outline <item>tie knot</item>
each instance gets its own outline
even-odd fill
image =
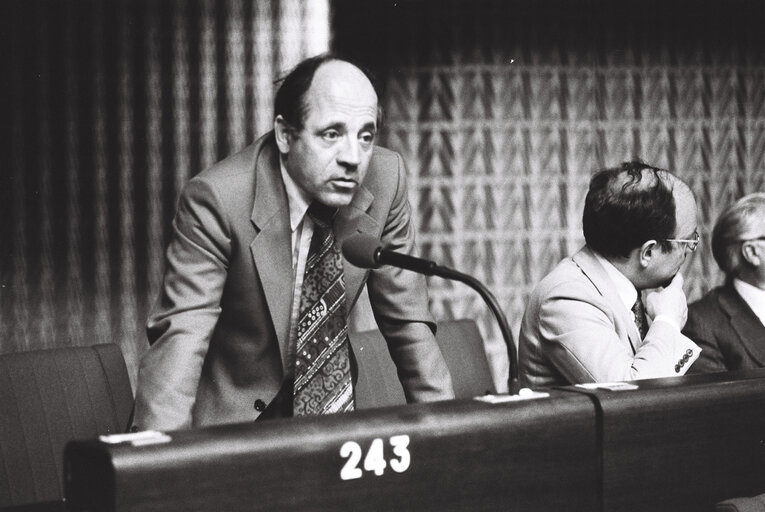
[[[333,218],[337,212],[337,208],[333,208],[314,201],[312,202],[307,211],[307,215],[319,226],[323,228],[331,226]]]
[[[644,306],[641,299],[640,295],[639,293],[635,302],[632,307],[632,312],[636,314],[644,314]]]

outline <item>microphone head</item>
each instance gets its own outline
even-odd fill
[[[374,269],[380,267],[379,256],[382,249],[380,240],[370,235],[357,233],[346,238],[342,243],[342,252],[345,258],[353,265],[362,268],[369,268]]]

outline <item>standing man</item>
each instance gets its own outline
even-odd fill
[[[712,290],[700,300],[690,305],[688,321],[683,332],[703,348],[701,356],[692,368],[692,372],[714,372],[765,367],[765,193],[755,193],[742,198],[724,211],[715,224],[712,236],[712,250],[714,258],[727,277],[723,285]]]
[[[134,429],[177,429],[267,418],[354,410],[352,375],[356,368],[347,335],[347,315],[365,283],[378,325],[386,339],[408,401],[429,401],[453,398],[451,378],[433,335],[435,326],[428,309],[424,277],[390,267],[369,272],[352,266],[340,256],[339,241],[359,231],[382,239],[384,245],[409,254],[414,250],[414,232],[407,196],[404,165],[399,154],[374,146],[379,123],[378,98],[369,77],[357,66],[328,54],[304,60],[284,79],[276,95],[274,129],[247,148],[194,177],[182,191],[174,224],[174,234],[167,252],[166,271],[160,297],[148,321],[149,348],[138,368]]]
[[[523,386],[539,387],[577,383],[619,381],[683,375],[698,356],[699,348],[680,332],[687,315],[686,298],[682,289],[683,279],[679,271],[688,253],[695,250],[699,242],[696,219],[696,203],[689,187],[667,171],[634,161],[615,168],[602,170],[592,177],[585,202],[583,224],[586,246],[573,256],[565,259],[541,281],[531,295],[522,322],[519,347],[519,367]],[[661,290],[644,293],[642,291],[664,286]]]

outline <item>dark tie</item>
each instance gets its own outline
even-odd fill
[[[648,331],[648,324],[645,311],[644,305],[641,298],[640,292],[638,292],[637,299],[632,308],[635,323],[637,326],[640,334],[641,340],[645,338],[646,334]]]
[[[346,301],[342,257],[332,231],[331,224],[335,210],[313,202],[307,213],[314,222],[314,230],[306,262],[298,320],[293,412],[295,416],[324,414],[354,410],[354,401],[349,355],[346,314]]]

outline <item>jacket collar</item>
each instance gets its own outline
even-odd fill
[[[618,307],[612,308],[616,322],[617,330],[621,326],[626,332],[634,354],[641,343],[640,335],[631,312],[623,306],[623,302],[615,286],[608,275],[606,271],[600,263],[593,250],[585,246],[571,258],[574,261],[603,297],[606,303],[618,305]]]

